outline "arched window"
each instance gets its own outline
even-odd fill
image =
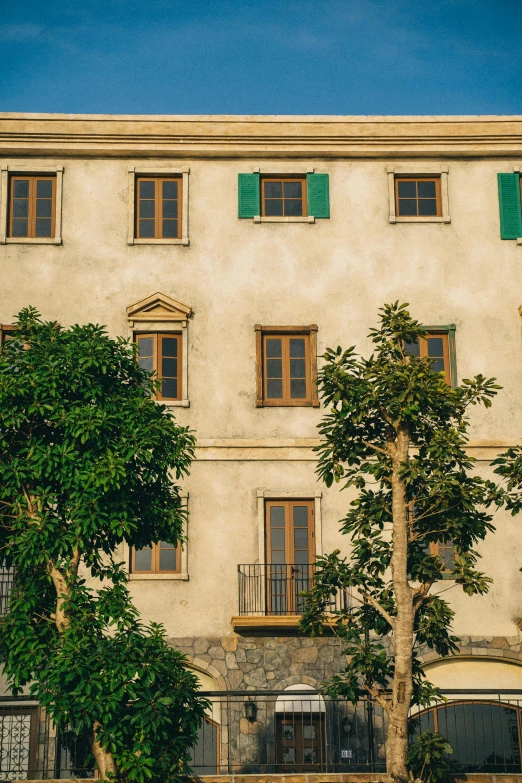
[[[453,750],[453,754],[449,756],[451,767],[454,772],[498,773],[521,773],[521,712],[520,707],[500,702],[472,700],[461,700],[433,707],[411,718],[410,725],[412,738],[427,730],[440,733],[447,739]]]

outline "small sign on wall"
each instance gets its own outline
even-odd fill
[[[353,755],[353,751],[350,749],[341,749],[341,759],[352,759]]]

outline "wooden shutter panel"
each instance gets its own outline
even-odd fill
[[[260,176],[257,172],[253,174],[238,174],[238,218],[252,218],[260,215]]]
[[[522,219],[520,189],[520,177],[519,173],[498,173],[498,186],[500,213],[500,229],[501,239],[517,239],[522,237]]]
[[[307,176],[308,213],[308,215],[317,218],[330,218],[329,188],[329,175],[324,173],[318,174],[309,174]]]

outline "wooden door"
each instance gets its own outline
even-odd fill
[[[267,614],[276,615],[289,615],[298,614],[303,610],[304,600],[300,593],[309,590],[315,558],[314,502],[310,500],[269,501],[266,505],[266,542],[267,564],[266,568]]]
[[[276,753],[277,771],[288,773],[319,772],[323,769],[324,761],[324,715],[320,713],[298,713],[287,713],[277,716],[276,735]]]

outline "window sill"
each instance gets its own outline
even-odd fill
[[[522,237],[520,238],[519,238],[516,240],[518,245],[522,245]]]
[[[190,244],[190,240],[187,237],[179,239],[134,239],[128,240],[128,245],[182,245],[187,246]]]
[[[130,574],[129,577],[130,581],[153,581],[157,580],[164,581],[188,581],[190,576],[186,573],[178,573],[176,574]]]
[[[308,407],[312,407],[317,408],[321,406],[318,400],[295,403],[290,403],[268,402],[264,400],[256,400],[256,407],[261,408],[261,407],[276,408],[285,408]]]
[[[182,400],[157,400],[157,402],[164,405],[168,407],[177,408],[186,408],[190,407],[190,401],[186,399]]]
[[[390,223],[450,223],[451,221],[450,217],[439,216],[427,217],[399,217],[390,217]]]
[[[293,217],[280,217],[260,216],[256,216],[252,219],[254,223],[315,223],[315,217],[311,216]]]
[[[55,245],[60,245],[62,241],[61,237],[29,238],[26,237],[22,238],[7,237],[4,241],[7,244],[22,244]]]

